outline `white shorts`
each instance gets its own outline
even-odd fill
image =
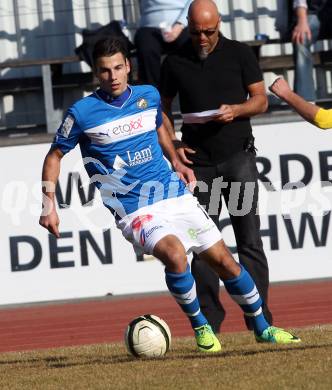
[[[152,205],[144,207],[118,221],[117,226],[122,232],[123,236],[132,243],[137,254],[152,254],[154,247],[158,241],[168,235],[175,235],[182,243],[187,253],[194,252],[198,254],[212,246],[221,239],[221,233],[206,212],[198,202],[196,198],[189,194],[180,197],[163,200]]]

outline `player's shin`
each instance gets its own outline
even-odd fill
[[[234,278],[223,281],[226,289],[234,301],[239,304],[245,315],[250,318],[254,329],[255,334],[261,335],[265,329],[267,329],[270,325],[266,320],[262,311],[262,300],[260,296],[256,286],[253,280],[249,274],[244,267],[240,264],[241,270],[240,275]]]
[[[180,306],[183,311],[187,316],[191,323],[193,329],[207,324],[208,323],[205,317],[201,312],[199,303],[196,292],[196,288],[195,281],[190,271],[189,265],[188,264],[185,273],[177,273],[169,272],[165,269],[165,275],[166,283],[170,292]]]

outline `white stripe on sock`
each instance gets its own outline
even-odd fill
[[[232,299],[238,303],[240,305],[249,305],[254,303],[258,301],[260,297],[260,296],[256,287],[257,286],[255,286],[252,291],[246,294],[242,295],[233,295],[231,294]]]
[[[198,315],[200,313],[200,309],[199,309],[194,313],[186,313],[186,315],[190,316],[188,317],[193,317]]]
[[[192,287],[187,293],[181,294],[177,294],[172,292],[172,294],[178,303],[183,305],[184,304],[189,304],[193,302],[196,298],[197,296],[196,291],[196,287],[195,282]]]
[[[260,307],[256,312],[252,313],[245,312],[244,314],[249,317],[255,317],[261,314],[262,312],[262,307]]]

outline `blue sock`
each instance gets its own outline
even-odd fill
[[[266,320],[262,311],[262,300],[259,294],[256,286],[253,280],[249,274],[244,267],[240,264],[241,272],[239,276],[232,279],[227,280],[223,281],[226,289],[234,301],[239,304],[245,315],[251,318],[254,330],[257,335],[261,335],[265,329],[269,327],[270,325]]]
[[[185,272],[183,273],[172,273],[165,270],[165,275],[166,283],[170,292],[180,306],[183,311],[187,316],[190,321],[193,328],[196,328],[204,325],[208,323],[207,319],[205,317],[201,312],[199,302],[197,297],[195,281],[190,271],[189,263]]]

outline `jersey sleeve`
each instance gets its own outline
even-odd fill
[[[156,129],[157,129],[161,126],[163,121],[162,114],[161,100],[159,92],[155,87],[151,86],[149,87],[152,89],[154,98],[154,102],[157,109],[156,120],[155,118],[156,125]]]
[[[245,44],[241,44],[239,52],[241,56],[242,75],[245,85],[247,86],[252,84],[263,80],[262,72],[259,66],[258,60],[257,60],[252,48]]]
[[[80,135],[83,133],[79,125],[78,121],[73,109],[69,109],[63,121],[57,131],[56,135],[52,144],[52,148],[57,148],[61,150],[63,154],[67,153],[71,150],[78,144]]]
[[[172,68],[171,59],[168,55],[164,61],[161,68],[161,74],[160,76],[159,91],[162,97],[168,97],[172,98],[176,96],[177,92],[176,82],[176,78],[174,74]]]
[[[319,127],[323,129],[327,129],[332,128],[332,109],[328,109],[328,110],[321,108],[320,108],[315,116],[314,120],[314,124]]]

